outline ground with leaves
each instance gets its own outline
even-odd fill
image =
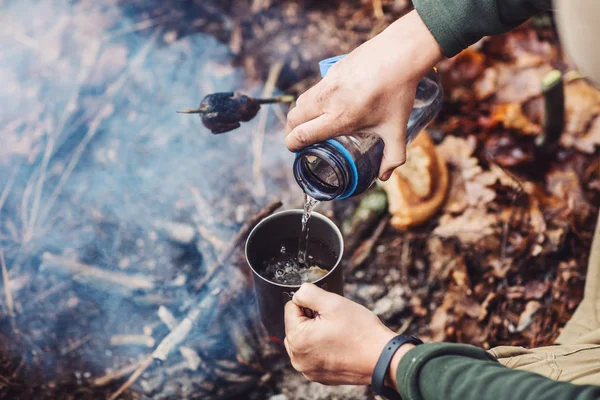
[[[271,199],[283,199],[287,207],[298,207],[301,198],[291,175],[290,155],[281,149],[285,108],[273,107],[273,113],[230,134],[210,138],[193,120],[176,118],[173,110],[194,106],[209,91],[241,89],[255,95],[266,80],[265,91],[300,93],[318,80],[318,60],[352,50],[410,9],[408,0],[334,1],[231,0],[92,2],[81,0],[65,16],[62,2],[23,2],[0,32],[11,50],[0,57],[9,84],[0,123],[4,132],[0,149],[0,243],[4,290],[0,330],[0,394],[8,398],[106,398],[126,380],[127,374],[105,382],[102,378],[148,354],[148,339],[161,340],[170,332],[156,315],[158,305],[172,308],[181,319],[201,294],[212,293],[203,278],[239,226]],[[552,343],[581,300],[590,245],[600,197],[598,150],[600,143],[600,93],[577,75],[562,53],[549,17],[543,16],[508,34],[485,39],[460,55],[439,65],[445,92],[444,112],[428,130],[450,170],[450,189],[443,208],[421,227],[399,232],[388,225],[385,194],[377,187],[362,197],[320,205],[343,229],[347,247],[344,263],[347,296],[369,307],[392,329],[419,335],[426,340],[470,343],[487,349],[499,345],[539,346]],[[281,393],[291,398],[330,399],[374,398],[366,388],[330,387],[309,383],[291,368],[280,346],[264,343],[253,313],[249,275],[240,251],[220,285],[227,289],[219,301],[218,313],[208,314],[185,342],[185,350],[143,374],[122,398],[263,398]],[[98,270],[145,276],[153,291],[116,294],[54,271],[45,250],[61,256],[57,259],[97,266]],[[565,80],[566,124],[557,149],[546,153],[535,146],[545,129],[541,80],[553,69],[562,70]],[[122,339],[133,332],[143,345],[114,345],[113,336]],[[35,25],[13,17],[26,15],[29,7],[40,7]],[[181,366],[194,353],[206,363],[192,371]],[[10,69],[18,61],[42,77]]]

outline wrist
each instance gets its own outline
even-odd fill
[[[403,64],[397,66],[405,70],[411,70],[417,74],[419,79],[444,58],[442,51],[438,43],[419,15],[415,10],[413,10],[389,26],[381,35],[389,39],[397,50],[397,60]],[[411,68],[407,68],[406,64],[406,60],[410,60]]]
[[[401,360],[409,351],[415,347],[415,345],[410,343],[406,343],[400,347],[394,355],[391,361],[386,377],[386,385],[392,387],[395,391],[397,387],[397,381],[396,377],[398,368]]]

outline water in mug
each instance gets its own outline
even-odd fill
[[[306,194],[304,194],[304,210],[302,218],[302,231],[299,239],[298,252],[298,262],[305,265],[307,256],[308,246],[309,224],[308,223],[311,217],[313,209],[321,202],[317,200]]]
[[[311,241],[309,237],[309,223],[313,210],[321,202],[305,194],[304,197],[304,210],[301,222],[302,226],[300,237],[296,240],[288,240],[280,245],[278,253],[267,258],[263,271],[266,278],[276,283],[288,285],[299,285],[305,282],[313,282],[326,275],[331,267],[335,264],[337,257],[325,246],[318,242]]]
[[[278,284],[291,285],[299,285],[305,282],[313,282],[326,275],[335,264],[337,260],[337,256],[325,244],[309,239],[307,240],[309,251],[303,264],[298,262],[298,249],[299,241],[297,237],[281,241],[274,246],[275,253],[266,255],[262,268],[262,275],[269,280]]]

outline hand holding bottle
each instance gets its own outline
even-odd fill
[[[443,57],[439,46],[416,12],[412,11],[380,34],[362,45],[331,67],[325,78],[298,98],[296,107],[289,112],[288,119],[286,145],[292,151],[296,151],[308,145],[341,135],[357,132],[375,133],[384,140],[385,148],[379,176],[383,180],[387,180],[395,168],[405,162],[406,128],[414,101],[416,88],[420,79]]]

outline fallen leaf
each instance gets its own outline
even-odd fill
[[[566,148],[574,147],[574,148],[583,153],[590,154],[594,154],[596,147],[600,147],[600,117],[596,117],[585,134],[581,135],[571,135],[566,133],[561,136],[561,145]]]
[[[577,80],[570,83],[565,86],[565,98],[566,120],[565,133],[570,134],[580,134],[584,133],[592,119],[600,114],[600,91],[583,80]]]
[[[475,82],[474,89],[477,99],[482,100],[494,95],[494,103],[522,103],[527,100],[542,94],[542,87],[541,83],[546,74],[553,70],[549,64],[528,68],[517,68],[509,63],[498,63],[487,69],[479,80]],[[495,71],[488,71],[493,68]]]
[[[440,218],[438,226],[434,229],[433,234],[442,237],[457,237],[462,243],[466,244],[473,243],[485,237],[494,233],[493,227],[498,221],[496,214],[489,213],[483,208],[468,208],[464,213],[455,217],[446,213]]]
[[[521,103],[511,103],[507,104],[492,105],[491,112],[488,127],[494,127],[499,124],[508,129],[514,129],[526,135],[538,135],[541,131],[541,126],[532,122],[524,115]]]
[[[567,167],[563,169],[559,168],[552,169],[546,176],[546,187],[549,192],[555,196],[562,199],[566,199],[568,205],[579,218],[583,222],[591,211],[591,205],[587,199],[576,173],[571,169]]]
[[[525,283],[525,300],[529,300],[536,299],[538,300],[544,297],[544,296],[548,291],[550,287],[550,281],[541,281],[536,280]]]
[[[467,139],[460,138],[455,136],[447,136],[441,144],[437,146],[438,152],[450,165],[454,167],[451,176],[451,186],[445,209],[446,211],[454,213],[461,212],[468,206],[480,206],[488,203],[495,199],[496,192],[488,187],[495,183],[497,179],[493,173],[487,172],[482,169],[477,158],[472,156],[476,146],[476,139],[472,136]]]

